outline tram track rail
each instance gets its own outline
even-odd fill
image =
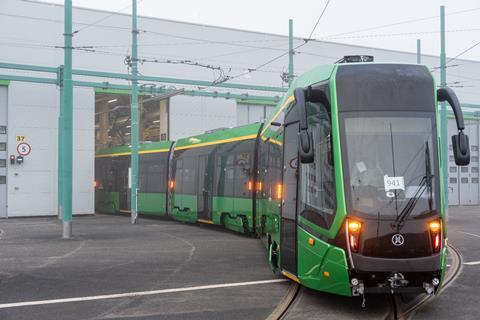
[[[286,314],[295,301],[297,297],[299,294],[300,289],[300,285],[296,282],[292,281],[289,288],[287,292],[283,298],[277,306],[272,312],[266,319],[267,320],[278,320],[283,319]]]
[[[436,295],[421,294],[410,302],[405,304],[401,300],[401,296],[397,295],[392,295],[389,299],[391,307],[391,311],[383,320],[409,320],[413,318],[418,310],[419,310],[427,304],[434,300],[436,296],[440,295],[461,273],[463,266],[463,260],[459,251],[453,246],[449,244],[449,253],[451,256],[451,265],[449,270],[447,270],[443,284]]]
[[[449,255],[451,258],[450,267],[446,272],[445,278],[442,286],[436,295],[421,294],[408,302],[404,302],[401,295],[388,295],[387,299],[390,306],[390,311],[386,316],[381,319],[385,320],[410,320],[415,316],[416,312],[427,304],[434,300],[436,296],[440,295],[447,287],[453,283],[456,278],[460,275],[463,267],[463,260],[459,251],[453,246],[449,244]],[[297,283],[292,281],[286,294],[277,306],[268,316],[265,320],[277,320],[284,319],[287,314],[302,293],[300,289],[302,287]]]

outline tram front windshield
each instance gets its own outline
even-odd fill
[[[384,113],[372,112],[344,112],[342,119],[344,175],[348,211],[354,214],[371,216],[382,219],[395,219],[403,215],[408,211],[408,218],[423,217],[433,214],[436,210],[436,195],[438,191],[436,187],[438,179],[436,157],[435,121],[433,113],[410,113],[388,112]]]

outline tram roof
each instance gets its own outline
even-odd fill
[[[175,146],[175,149],[186,149],[188,148],[205,146],[243,140],[252,139],[256,138],[259,129],[261,124],[259,123],[255,123],[251,124],[238,127],[230,128],[209,133],[183,138],[178,140]]]

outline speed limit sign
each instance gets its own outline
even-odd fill
[[[24,156],[24,157],[30,154],[32,149],[30,145],[29,144],[25,142],[22,142],[17,145],[17,151],[20,156]]]

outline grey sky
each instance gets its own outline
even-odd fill
[[[422,40],[422,53],[439,55],[439,17],[415,22],[351,33],[353,31],[411,20],[439,16],[440,5],[446,5],[447,56],[453,57],[480,41],[480,0],[453,0],[435,1],[407,0],[397,1],[375,0],[358,1],[346,0],[332,0],[312,37],[316,39],[397,50],[415,52],[417,38]],[[302,0],[292,1],[254,0],[230,1],[208,0],[199,1],[187,0],[164,1],[152,0],[138,0],[138,10],[140,15],[241,29],[280,34],[288,34],[288,18],[294,19],[294,35],[300,37],[308,37],[327,0]],[[112,11],[118,11],[123,8],[122,12],[129,13],[131,0],[73,0],[73,5]],[[465,59],[480,60],[480,45],[460,56]],[[46,2],[63,3],[63,0],[45,0]],[[468,12],[454,13],[468,10]]]

